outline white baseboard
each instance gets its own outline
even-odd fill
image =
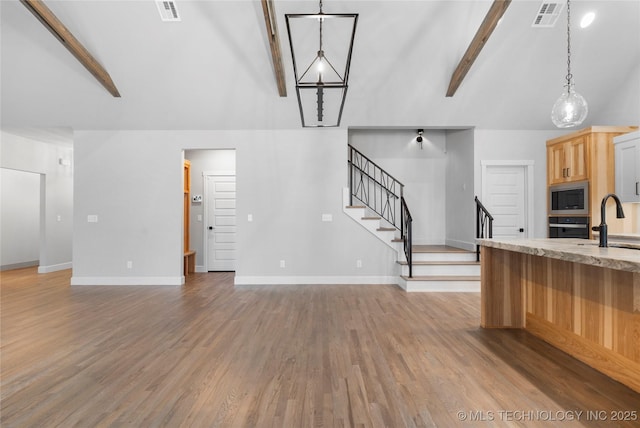
[[[449,246],[466,250],[474,252],[476,249],[475,243],[471,242],[461,241],[451,239],[447,239],[446,241],[446,245]]]
[[[71,281],[71,285],[112,285],[119,286],[160,285],[179,286],[184,284],[185,280],[184,276],[176,277],[84,277],[72,276]]]
[[[204,266],[200,266],[196,265],[195,268],[195,272],[198,273],[207,273],[208,271],[206,267]]]
[[[43,266],[42,265],[38,266],[38,273],[49,273],[64,270],[73,268],[72,267],[72,262],[69,262],[65,263],[57,264],[53,265]]]
[[[234,284],[237,286],[250,285],[377,285],[386,284],[397,285],[399,278],[392,276],[236,276]]]

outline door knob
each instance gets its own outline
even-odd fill
[[[213,230],[214,228],[211,226],[208,227],[209,230]]]
[[[519,231],[519,232],[523,233],[524,232],[524,228],[520,228]]]

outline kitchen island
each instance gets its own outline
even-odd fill
[[[600,248],[597,241],[578,239],[547,239],[513,240],[484,239],[477,242],[481,245],[481,325],[485,328],[522,328],[589,365],[640,393],[640,250],[614,247]]]

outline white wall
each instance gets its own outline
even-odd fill
[[[40,244],[40,174],[0,168],[0,181],[1,185],[0,200],[0,268],[3,270],[28,266],[37,266],[39,262]]]
[[[39,272],[43,273],[70,268],[72,258],[73,190],[73,156],[72,135],[69,131],[69,140],[62,143],[54,143],[49,141],[23,137],[3,130],[0,134],[0,167],[4,168],[36,173],[44,175],[44,190],[41,202],[40,231]],[[65,159],[65,164],[60,164],[59,159]]]
[[[452,130],[447,132],[446,136],[447,140],[446,200],[446,244],[455,247],[466,249],[471,251],[475,249],[475,209],[474,196],[476,192],[474,182],[474,129]]]
[[[342,188],[346,186],[347,168],[347,134],[341,130],[294,130],[284,131],[76,131],[76,148],[75,193],[73,255],[74,268],[72,284],[182,284],[182,149],[236,149],[238,240],[238,259],[235,283],[354,283],[394,282],[397,269],[393,251],[342,213]],[[333,222],[321,222],[322,214],[332,214]],[[87,223],[87,215],[98,215],[98,223]],[[253,222],[247,222],[247,214],[253,214]],[[356,268],[357,259],[362,260],[362,268]],[[280,268],[280,260],[285,260],[286,268]],[[132,261],[132,269],[127,269],[127,261]]]
[[[567,131],[525,131],[497,130],[475,129],[474,143],[475,153],[474,175],[475,189],[482,189],[481,176],[481,161],[494,160],[532,160],[534,164],[534,181],[533,185],[534,193],[534,229],[532,237],[537,238],[545,238],[547,234],[546,169],[546,141],[567,133]]]
[[[391,130],[350,130],[349,135],[349,143],[405,185],[404,195],[413,218],[413,243],[417,245],[439,245],[445,243],[445,179],[447,142],[445,131],[433,130],[426,130],[423,136],[422,150],[416,141],[417,129],[395,129]]]

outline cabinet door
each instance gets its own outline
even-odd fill
[[[548,176],[547,178],[548,184],[555,184],[564,182],[566,179],[565,155],[564,144],[556,144],[547,148],[547,172]]]
[[[566,181],[577,181],[586,180],[588,177],[588,164],[587,141],[585,137],[580,137],[565,143],[565,156],[567,160],[565,173]]]
[[[616,193],[623,202],[640,202],[640,140],[634,140],[615,144],[615,179]]]

